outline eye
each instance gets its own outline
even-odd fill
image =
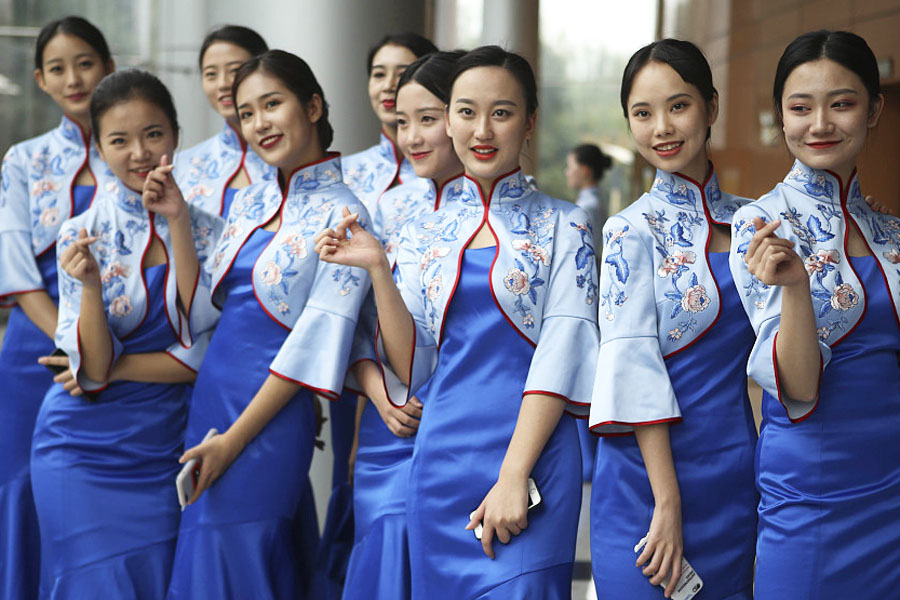
[[[470,117],[474,116],[474,112],[471,108],[465,107],[461,107],[456,113],[464,117]]]
[[[208,80],[214,80],[216,76],[216,72],[212,70],[204,72],[204,78]]]
[[[121,137],[115,137],[107,142],[111,145],[121,145],[125,143],[125,138]]]
[[[148,138],[158,138],[162,136],[163,134],[161,130],[152,130],[147,134]]]
[[[274,108],[280,105],[281,103],[279,100],[271,99],[266,102],[265,107],[265,108],[269,109]]]
[[[244,120],[248,119],[253,116],[252,115],[252,111],[247,110],[239,112],[239,118],[240,120]]]
[[[844,109],[851,108],[856,105],[854,101],[848,100],[838,100],[833,103],[831,107],[838,109]]]
[[[679,111],[684,109],[687,108],[688,104],[684,102],[677,102],[672,105],[672,111]]]
[[[633,113],[633,117],[638,118],[648,118],[650,115],[649,111],[643,110],[638,110]]]
[[[402,128],[406,127],[407,123],[406,119],[402,118],[398,118],[397,120],[397,124],[398,128]]]
[[[94,66],[94,62],[90,60],[84,60],[79,63],[79,67],[84,70],[88,70],[92,68]]]
[[[54,74],[61,74],[63,70],[61,66],[57,65],[55,65],[49,68],[49,72],[53,73]]]
[[[506,109],[497,109],[493,112],[493,116],[500,118],[503,118],[511,115],[510,111]]]
[[[386,74],[385,72],[381,70],[376,70],[378,71],[373,71],[370,76],[373,79],[380,79],[385,78]]]
[[[427,115],[423,115],[422,119],[421,117],[421,122],[425,124],[429,124],[438,120],[434,117]]]
[[[805,105],[797,104],[798,105],[793,105],[789,107],[789,111],[798,114],[803,114],[809,112],[809,108]]]

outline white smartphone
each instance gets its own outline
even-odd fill
[[[181,509],[183,511],[194,494],[201,468],[201,464],[196,457],[186,462],[176,478],[176,490]],[[206,441],[218,434],[217,429],[211,428],[203,439],[201,443]]]
[[[670,600],[690,600],[696,596],[702,588],[703,584],[702,580],[684,556],[682,556],[681,574]],[[646,544],[647,540],[647,536],[643,537],[634,548],[634,552],[638,554]],[[669,578],[665,578],[659,585],[664,590],[667,586],[669,582]]]
[[[538,506],[541,502],[542,498],[537,486],[533,478],[529,477],[527,481],[528,489],[528,503],[527,510],[530,510]],[[473,530],[476,539],[480,541],[482,539],[483,529],[483,523],[478,523]]]

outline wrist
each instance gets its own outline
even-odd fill
[[[514,461],[504,460],[501,467],[498,480],[526,481],[530,475],[531,469],[522,463]]]
[[[370,277],[373,281],[377,278],[390,278],[393,283],[393,277],[392,268],[387,258],[386,254],[382,253],[377,263],[368,269]]]

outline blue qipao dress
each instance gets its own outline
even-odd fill
[[[300,167],[288,176],[285,189],[276,181],[252,185],[238,192],[225,228],[208,265],[212,294],[206,301],[206,314],[190,323],[199,332],[217,325],[206,357],[196,380],[187,428],[186,447],[197,445],[211,427],[223,434],[245,409],[270,374],[301,386],[297,393],[201,497],[184,511],[168,598],[305,598],[310,575],[299,570],[300,551],[294,533],[307,484],[316,428],[313,393],[335,400],[340,396],[360,306],[369,288],[365,271],[318,261],[313,239],[318,232],[339,222],[344,205],[368,219],[364,208],[341,181],[340,157],[333,153],[321,161]],[[281,222],[277,232],[267,232],[262,227],[280,213]]]
[[[58,267],[60,299],[56,345],[67,353],[80,385],[90,396],[72,397],[57,383],[49,389],[38,414],[31,451],[32,484],[40,526],[42,552],[41,597],[56,599],[112,597],[150,599],[163,597],[171,568],[180,513],[174,485],[184,436],[187,384],[93,381],[82,374],[82,343],[78,329],[82,284]],[[199,367],[205,347],[203,338],[192,339],[178,300],[171,238],[166,219],[143,208],[140,194],[128,189],[107,171],[94,202],[85,213],[63,224],[56,247],[61,252],[75,240],[81,227],[100,239],[90,247],[100,269],[103,299],[113,352],[110,367],[123,354],[164,352],[193,371]],[[218,218],[192,208],[191,217],[195,248],[200,257],[207,255],[222,227]],[[142,261],[155,237],[163,246],[167,261],[145,269]],[[199,281],[194,294],[209,293]]]
[[[495,541],[495,561],[488,558],[466,523],[496,481],[519,415],[523,395],[542,394],[565,400],[570,411],[583,415],[589,403],[599,339],[596,322],[597,282],[590,223],[582,209],[532,190],[519,170],[497,179],[486,197],[475,181],[465,177],[450,182],[443,191],[441,208],[406,227],[399,245],[397,263],[398,285],[416,326],[412,364],[400,366],[409,372],[409,392],[421,399],[424,408],[411,463],[407,506],[413,598],[570,598],[581,487],[581,462],[575,421],[562,417],[531,472],[544,500],[528,517],[528,528],[505,545]],[[482,225],[488,225],[498,245],[487,249],[465,250]],[[401,404],[407,399],[390,390],[392,403]]]
[[[275,179],[277,170],[263,161],[230,125],[226,122],[222,132],[190,148],[176,154],[175,161],[174,177],[187,202],[197,206],[209,213],[227,218],[235,195],[238,189],[229,187],[229,183],[244,169],[251,184],[271,181]]]
[[[399,149],[382,130],[379,143],[367,149],[343,158],[344,182],[365,206],[370,215],[374,215],[378,204],[382,196],[396,180],[400,185],[418,179],[410,163],[403,156]]]
[[[756,457],[757,483],[760,495],[755,597],[759,599],[894,598],[900,588],[900,527],[900,391],[898,295],[900,291],[900,219],[871,211],[862,197],[855,173],[847,183],[829,171],[813,170],[797,160],[782,184],[735,215],[731,267],[757,336],[747,372],[763,387],[763,419]],[[779,386],[774,344],[780,325],[781,287],[768,287],[750,275],[742,258],[753,234],[752,217],[783,220],[775,235],[791,240],[807,268],[821,356],[819,391],[816,402],[800,402],[789,398]],[[850,257],[847,250],[848,227],[857,226],[872,256]]]
[[[5,384],[0,392],[0,456],[4,457],[0,463],[0,597],[12,600],[24,600],[37,597],[40,571],[40,545],[37,520],[32,496],[29,465],[32,433],[41,401],[53,382],[53,374],[37,362],[38,357],[51,354],[55,348],[53,341],[11,299],[12,294],[43,290],[58,304],[56,245],[57,234],[64,221],[85,211],[92,202],[96,186],[74,185],[78,175],[84,168],[98,175],[106,167],[88,137],[74,121],[64,116],[60,125],[50,132],[11,147],[4,158],[0,178],[0,305],[12,306],[0,354],[0,378]]]
[[[344,600],[388,600],[410,598],[410,574],[406,509],[408,490],[409,469],[416,437],[398,437],[387,427],[375,406],[367,401],[360,423],[353,483],[354,539],[343,596]],[[395,263],[403,227],[424,214],[436,210],[440,192],[432,181],[420,178],[388,190],[379,202],[373,221],[373,233],[384,246],[390,264]],[[362,339],[365,349],[354,353],[355,360],[375,360],[374,343],[377,327],[377,312],[371,292],[364,307],[357,337]]]
[[[734,212],[749,200],[721,192],[713,170],[702,185],[682,175],[658,171],[652,188],[629,207],[607,220],[600,284],[599,320],[602,339],[590,418],[592,432],[600,435],[592,485],[591,516],[592,570],[598,597],[659,600],[663,594],[635,565],[634,547],[649,530],[655,503],[642,455],[633,433],[635,426],[670,422],[670,444],[680,490],[684,554],[705,583],[700,596],[712,600],[751,599],[758,496],[753,481],[753,454],[757,436],[748,397],[745,371],[753,335],[728,269],[728,252],[709,253],[712,225],[729,225]]]

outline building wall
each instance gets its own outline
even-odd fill
[[[663,0],[661,9],[662,35],[691,40],[702,48],[711,63],[715,83],[720,93],[720,115],[712,137],[713,158],[723,187],[730,192],[755,198],[772,188],[789,170],[792,159],[782,142],[780,129],[774,122],[771,93],[776,65],[786,45],[801,33],[822,28],[848,30],[863,36],[881,62],[892,61],[892,68],[884,70],[882,82],[887,103],[880,124],[869,140],[858,165],[863,192],[900,212],[900,101],[900,0]]]

